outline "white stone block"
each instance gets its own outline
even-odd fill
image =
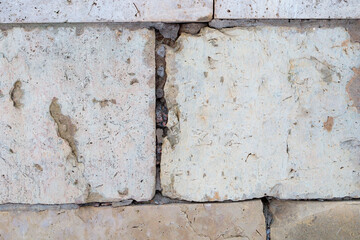
[[[325,202],[305,201],[272,201],[270,205],[270,210],[273,217],[273,221],[271,225],[271,239],[275,240],[290,239],[294,240],[313,239],[325,239],[330,240],[347,239],[351,240],[359,239],[360,233],[360,201],[329,201]]]
[[[131,31],[123,28],[93,27],[57,27],[31,28],[27,29],[16,27],[0,32],[0,197],[0,203],[76,203],[114,201],[126,199],[145,200],[151,199],[154,193],[155,179],[155,129],[154,116],[155,104],[154,85],[155,63],[154,59],[155,39],[154,31],[145,29]]]
[[[302,1],[296,0],[215,0],[215,18],[220,19],[289,19],[353,19],[360,18],[360,0],[300,0]]]
[[[88,0],[52,0],[48,1],[40,0],[5,0],[0,2],[0,23],[48,23],[77,22],[155,22],[159,21],[166,22],[192,22],[197,21],[201,22],[210,21],[213,15],[213,0],[200,0],[196,1],[184,0],[168,0],[164,1],[148,0],[96,0],[92,1]]]
[[[237,203],[207,204],[175,204],[156,206],[152,205],[132,206],[114,208],[108,207],[95,208],[90,206],[72,210],[47,210],[38,212],[30,211],[19,211],[0,212],[0,233],[3,240],[20,239],[54,239],[58,240],[67,239],[124,239],[175,240],[199,240],[216,239],[220,240],[231,239],[245,239],[262,240],[266,238],[264,217],[260,200]]]
[[[293,27],[245,27],[217,30],[206,28],[197,36],[182,34],[178,40],[176,49],[167,49],[167,82],[165,86],[165,96],[169,109],[168,135],[164,140],[161,168],[161,181],[164,194],[169,197],[196,201],[216,201],[249,199],[270,196],[286,199],[329,198],[351,196],[360,197],[360,103],[359,90],[360,44],[352,42],[349,34],[343,27],[302,29]]]

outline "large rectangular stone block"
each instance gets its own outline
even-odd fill
[[[271,226],[271,240],[281,240],[285,239],[298,240],[318,239],[335,240],[343,239],[350,240],[356,240],[360,239],[360,201],[325,202],[317,202],[309,201],[303,202],[287,201],[273,201],[270,205],[270,211],[272,212],[273,220]]]
[[[345,0],[324,0],[320,1],[308,0],[261,0],[215,0],[215,18],[222,19],[280,19],[346,19],[351,18],[353,19],[360,18],[360,0],[355,0],[351,1]]]
[[[88,0],[53,0],[49,1],[39,0],[18,0],[14,1],[10,0],[0,1],[0,23],[49,23],[78,22],[154,22],[158,21],[169,22],[174,22],[211,21],[213,14],[213,0],[200,0],[196,1],[186,0],[168,0],[164,1],[148,0],[96,0],[92,1]]]
[[[6,212],[0,212],[0,234],[2,239],[109,239],[133,239],[166,240],[174,239],[179,240],[189,240],[216,239],[220,240],[231,239],[252,239],[257,240],[266,239],[265,224],[261,201],[252,201],[240,203],[208,204],[182,204],[155,206],[151,205],[121,207],[117,208],[105,207],[98,208],[90,207],[83,207],[73,210],[48,210],[37,212],[18,212],[14,211]]]
[[[114,201],[126,199],[149,200],[154,195],[155,173],[155,153],[154,114],[155,108],[154,79],[155,65],[154,61],[155,35],[153,30],[141,29],[131,31],[123,28],[97,27],[45,27],[24,29],[17,27],[0,31],[0,203],[79,203],[99,201]]]
[[[360,100],[359,96],[360,66],[360,44],[352,42],[351,36],[344,27],[323,28],[267,27],[248,27],[217,30],[206,28],[197,36],[184,34],[179,37],[176,49],[169,48],[166,55],[167,82],[165,88],[165,96],[169,108],[168,135],[164,140],[161,167],[161,181],[164,194],[170,197],[198,201],[215,201],[248,199],[270,196],[286,199],[330,198],[350,196],[360,197]]]

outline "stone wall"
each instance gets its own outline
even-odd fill
[[[360,19],[360,1],[235,1],[231,0],[167,1],[106,1],[60,0],[50,1],[4,0],[0,5],[0,239],[273,239],[360,239]]]

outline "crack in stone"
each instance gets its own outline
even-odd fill
[[[19,55],[17,55],[14,57],[10,59],[10,58],[5,55],[5,53],[1,52],[0,53],[0,57],[4,58],[7,62],[7,63],[11,63],[13,60],[13,59],[17,57]]]
[[[137,12],[135,15],[135,17],[140,17],[141,15],[141,14],[138,8],[134,2],[133,4]]]
[[[200,237],[204,237],[210,240],[212,239],[208,236],[201,233],[198,233],[192,225],[192,222],[189,217],[186,211],[187,210],[185,210],[181,208],[180,209],[180,210],[186,218],[189,224],[189,226],[195,234],[199,236]]]
[[[222,239],[228,239],[241,238],[241,240],[246,240],[244,239],[250,240],[249,237],[243,235],[244,230],[239,227],[238,227],[242,233],[230,233],[228,232],[232,229],[227,230],[229,231],[225,231],[225,232],[220,234],[215,240],[217,240],[221,238]],[[258,231],[257,229],[256,232],[261,235]]]
[[[289,144],[289,138],[291,134],[291,129],[289,129],[288,132],[286,139],[286,152],[288,160],[289,162],[290,160],[290,156],[289,151],[290,153]]]
[[[266,230],[266,240],[271,240],[271,225],[273,221],[273,215],[270,210],[270,203],[269,198],[265,197],[261,199],[261,201],[263,205],[263,212],[265,220]]]

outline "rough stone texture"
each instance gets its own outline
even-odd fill
[[[273,222],[271,226],[271,240],[281,240],[285,239],[298,240],[319,239],[334,240],[344,239],[351,240],[356,240],[360,239],[360,201],[330,202],[293,202],[275,201],[270,204],[270,209],[273,215]]]
[[[102,26],[81,28],[71,27],[50,27],[26,29],[16,27],[0,32],[0,130],[0,203],[79,203],[99,201],[117,201],[126,199],[149,200],[154,195],[155,177],[155,124],[154,120],[155,104],[155,62],[154,58],[155,40],[154,31],[145,29],[131,31],[123,28],[111,28]]]
[[[6,0],[0,2],[0,23],[38,23],[85,22],[154,22],[158,21],[171,22],[187,22],[198,21],[203,22],[211,20],[213,13],[213,0],[199,0],[195,1],[185,0],[169,0],[160,2],[155,0],[118,0],[114,1],[104,0],[53,0],[49,1],[37,0],[18,0],[14,1]]]
[[[336,19],[346,19],[350,18],[355,19],[360,17],[360,0],[322,0],[324,1],[316,0],[304,0],[300,1],[296,0],[255,0],[215,0],[215,18],[222,19],[270,19],[325,19],[329,18]]]
[[[143,239],[164,240],[175,239],[180,240],[197,239],[201,240],[246,239],[265,239],[265,221],[262,211],[262,205],[260,201],[249,201],[251,202],[215,204],[182,204],[155,206],[147,205],[112,208],[108,207],[97,208],[91,207],[84,207],[74,210],[47,210],[39,212],[0,212],[0,235],[2,239],[126,239]]]
[[[218,30],[206,28],[197,36],[182,34],[178,40],[176,48],[167,50],[165,97],[169,108],[168,135],[163,142],[163,151],[161,165],[161,181],[164,195],[174,198],[198,201],[213,201],[251,199],[268,195],[284,199],[330,198],[350,196],[360,197],[360,116],[358,107],[360,52],[360,44],[351,42],[348,32],[342,27],[325,29],[321,28],[302,29],[287,27],[247,27]]]

